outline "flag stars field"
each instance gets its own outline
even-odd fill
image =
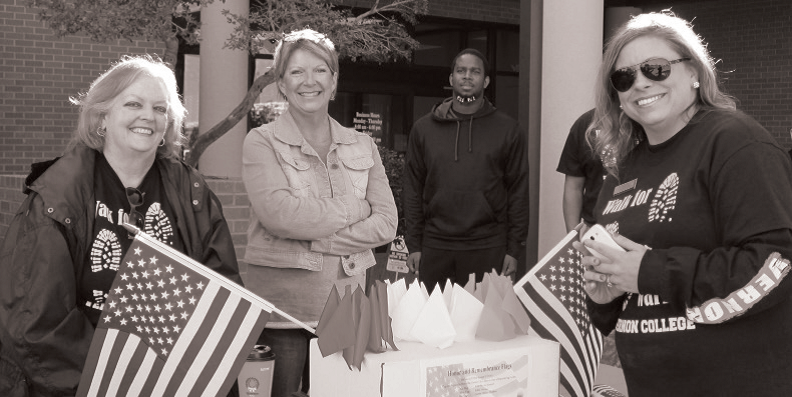
[[[205,285],[202,280],[195,284],[190,284],[190,275],[186,273],[179,276],[173,275],[173,267],[169,265],[160,268],[157,256],[152,256],[147,260],[141,259],[136,262],[130,260],[127,263],[130,268],[138,268],[138,270],[124,271],[119,275],[121,283],[113,289],[114,295],[110,297],[108,304],[110,308],[116,309],[113,316],[105,316],[104,321],[108,325],[124,328],[131,323],[165,324],[165,327],[136,327],[131,330],[153,345],[163,346],[173,344],[173,338],[165,339],[161,338],[145,337],[146,335],[175,332],[177,335],[191,315],[188,311],[174,312],[174,308],[183,309],[185,305],[185,300],[181,299],[177,302],[169,302],[168,298],[172,296],[184,297],[194,306],[198,300],[190,294],[194,290],[199,291],[204,289]],[[153,305],[128,305],[129,301],[151,301]],[[125,293],[136,290],[149,290],[151,294]],[[166,315],[152,316],[140,316],[141,313],[163,313]],[[142,279],[148,280],[145,284],[139,283],[129,283],[130,280]],[[168,355],[168,349],[157,349],[164,355]],[[141,255],[141,249],[135,249],[135,255]],[[164,300],[164,304],[155,303],[160,299]]]

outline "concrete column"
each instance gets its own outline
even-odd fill
[[[224,2],[216,1],[201,9],[200,78],[199,133],[205,132],[229,115],[232,110],[241,102],[248,89],[248,75],[249,55],[247,51],[224,49],[223,45],[232,32],[232,26],[221,13],[224,8],[238,15],[247,15],[249,8],[249,0],[235,0]],[[222,137],[210,145],[199,160],[199,169],[205,175],[236,178],[241,176],[241,160],[242,144],[246,134],[247,123],[243,119]]]
[[[532,196],[531,209],[532,214],[528,244],[528,262],[529,266],[549,251],[566,233],[562,212],[562,203],[564,176],[556,171],[558,160],[570,127],[580,115],[594,106],[594,80],[601,62],[604,8],[603,0],[521,0],[521,36],[524,29],[530,32],[530,42],[521,46],[528,54],[529,63],[524,62],[526,57],[521,54],[521,109],[527,109],[528,121],[521,120],[522,125],[528,125]],[[537,258],[530,259],[532,240],[535,241]],[[529,85],[528,90],[524,89],[524,77]],[[537,36],[541,36],[540,41],[537,46]],[[526,98],[528,104],[522,104]]]
[[[539,168],[541,124],[542,50],[542,18],[543,0],[521,0],[520,13],[519,93],[518,104],[519,123],[528,132],[529,172],[530,190],[529,194],[530,206],[530,216],[529,231],[526,243],[526,269],[519,269],[517,280],[538,261],[538,238]]]

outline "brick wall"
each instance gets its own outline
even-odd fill
[[[719,0],[692,2],[688,1],[652,1],[641,1],[643,12],[656,11],[670,8],[680,17],[693,21],[694,29],[709,44],[708,48],[714,58],[723,60],[716,65],[724,82],[724,90],[739,100],[738,108],[757,119],[785,148],[792,148],[790,134],[792,127],[792,3],[788,0]]]
[[[246,273],[248,267],[242,260],[247,242],[247,232],[250,211],[249,206],[249,200],[243,182],[239,179],[207,179],[208,185],[217,196],[223,207],[223,212],[232,235],[240,268],[240,273]]]
[[[14,215],[25,196],[22,192],[22,187],[24,182],[25,176],[21,175],[0,175],[0,242],[5,235],[9,225]]]
[[[520,1],[514,0],[467,0],[463,1],[451,0],[429,0],[429,15],[436,16],[460,19],[466,19],[480,21],[516,24],[520,24]]]
[[[26,0],[0,0],[0,83],[2,90],[0,97],[0,114],[2,118],[0,125],[0,174],[17,174],[27,172],[30,162],[54,157],[60,155],[69,141],[76,122],[77,108],[69,103],[69,98],[87,90],[91,82],[115,60],[123,54],[157,53],[162,56],[164,44],[156,42],[122,40],[103,44],[93,43],[86,37],[72,37],[56,38],[47,26],[39,21],[35,10],[26,6]]]

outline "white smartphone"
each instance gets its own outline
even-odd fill
[[[598,224],[594,224],[581,238],[581,241],[588,239],[596,241],[607,245],[622,252],[627,252],[622,247],[617,244],[609,232],[602,226]],[[592,255],[602,260],[607,259],[603,255],[591,248],[586,247]]]

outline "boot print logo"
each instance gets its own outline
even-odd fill
[[[108,294],[106,291],[94,290],[92,292],[93,296],[93,300],[88,300],[84,303],[86,307],[96,309],[102,311]]]
[[[172,224],[166,214],[161,208],[161,204],[156,202],[151,204],[146,212],[145,221],[145,229],[146,233],[160,241],[167,244],[172,244],[173,230]]]
[[[106,269],[110,269],[114,271],[118,270],[121,259],[121,246],[117,238],[116,234],[106,229],[102,229],[98,234],[95,239],[92,246],[90,255],[92,272],[98,272]]]
[[[667,221],[671,223],[672,219],[669,214],[675,207],[679,183],[679,179],[676,173],[672,173],[666,178],[657,190],[650,204],[649,216],[648,217],[649,222],[657,221],[662,222]]]

